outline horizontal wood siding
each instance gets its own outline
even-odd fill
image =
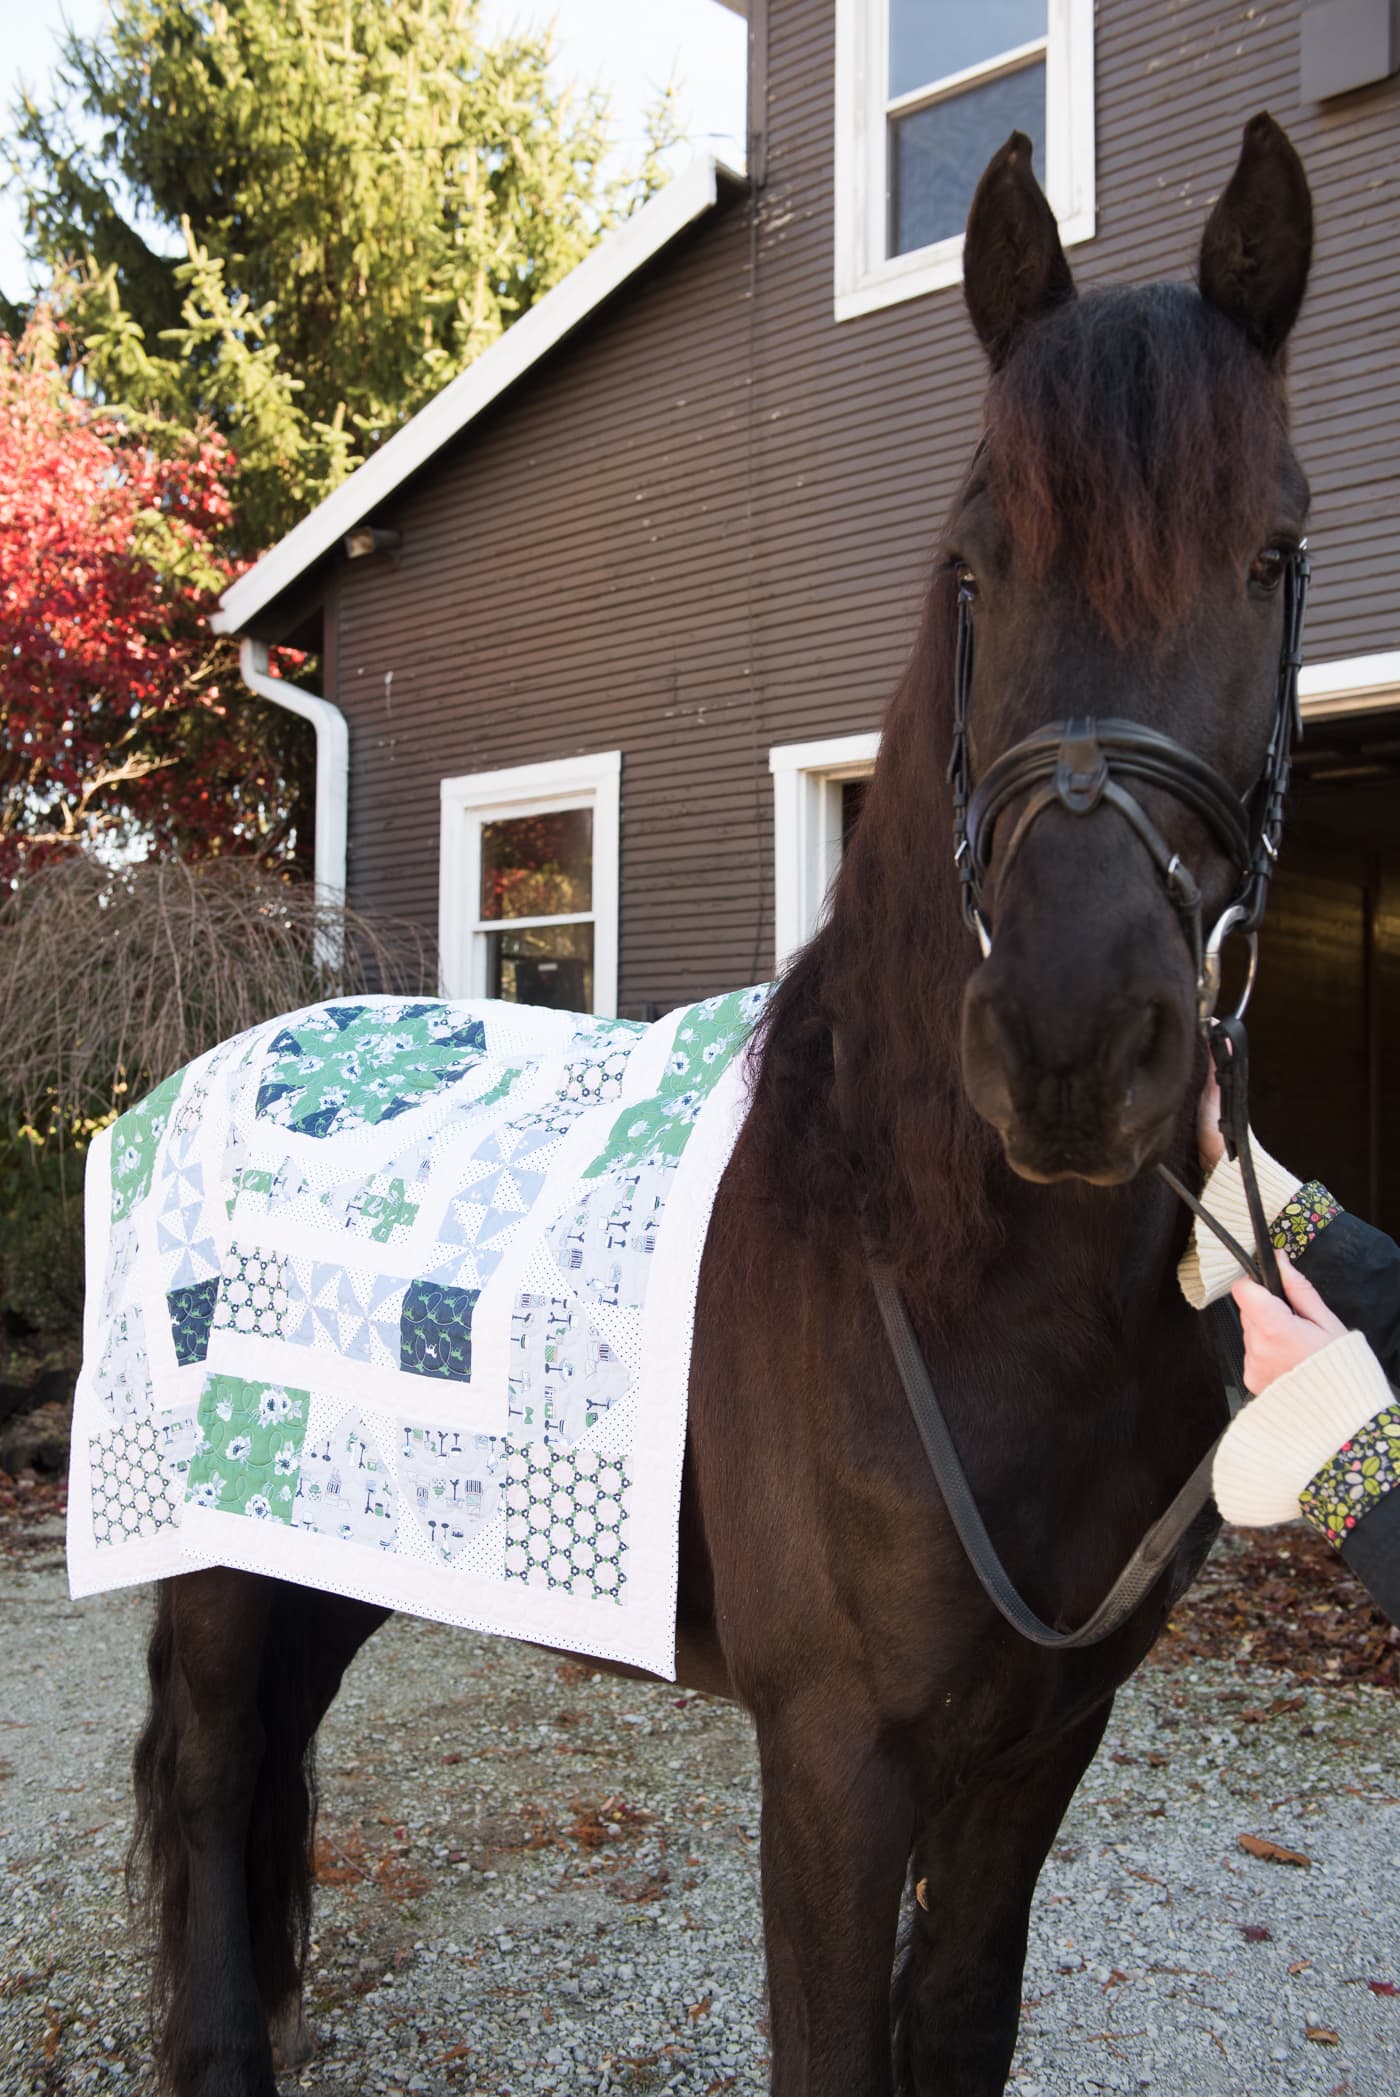
[[[907,654],[940,522],[975,434],[984,371],[955,288],[838,325],[832,321],[832,10],[829,0],[769,0],[766,187],[757,205],[734,198],[665,255],[497,407],[394,506],[402,553],[345,567],[333,596],[335,695],[351,720],[351,894],[358,904],[437,922],[438,782],[445,776],[619,747],[623,750],[621,1006],[632,1014],[766,975],[773,965],[770,745],[875,728]],[[1267,106],[1286,123],[1309,164],[1320,231],[1312,292],[1292,358],[1299,445],[1314,484],[1315,591],[1308,646],[1313,660],[1400,646],[1400,510],[1400,227],[1394,161],[1397,82],[1322,109],[1298,103],[1298,9],[1100,0],[1097,47],[1099,236],[1071,256],[1081,284],[1189,275],[1205,214],[1233,166],[1244,116]]]

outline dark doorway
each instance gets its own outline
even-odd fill
[[[1293,1170],[1326,1182],[1346,1207],[1400,1236],[1400,866],[1400,712],[1381,711],[1309,722],[1295,768],[1284,851],[1261,937],[1260,978],[1248,1018],[1253,1062],[1252,1118],[1265,1145]]]

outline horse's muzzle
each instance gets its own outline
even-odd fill
[[[1158,1160],[1166,1151],[1194,1070],[1194,1038],[1190,1013],[1178,997],[1147,997],[1121,1004],[1105,1017],[1086,1013],[1083,1028],[1065,1030],[1062,1007],[1054,1014],[1038,1013],[1021,1002],[993,959],[971,979],[963,1006],[963,1074],[973,1106],[1000,1132],[1008,1163],[1021,1177],[1041,1183],[1077,1179],[1100,1185],[1121,1185]]]

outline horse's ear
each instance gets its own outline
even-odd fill
[[[987,166],[975,192],[968,219],[964,252],[964,293],[972,322],[995,370],[1001,367],[1026,327],[1053,307],[1075,296],[1073,279],[1061,245],[1054,215],[1032,172],[1032,143],[1026,135],[1015,131]]]
[[[1283,129],[1265,112],[1247,123],[1239,164],[1208,218],[1200,253],[1199,282],[1202,295],[1241,328],[1252,345],[1270,360],[1278,355],[1296,319],[1306,288],[1313,243],[1313,215],[1310,191],[1302,163]]]

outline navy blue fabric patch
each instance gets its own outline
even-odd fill
[[[219,1283],[218,1276],[168,1291],[167,1301],[177,1362],[181,1367],[203,1361],[206,1357]]]
[[[481,1290],[462,1288],[421,1279],[412,1281],[403,1301],[400,1324],[400,1370],[417,1375],[465,1382],[471,1378],[471,1318]]]
[[[293,1092],[296,1088],[290,1083],[273,1081],[261,1083],[256,1099],[255,1112],[258,1116],[264,1115],[270,1106],[279,1099]]]
[[[318,1139],[330,1134],[341,1111],[340,1103],[322,1107],[291,1123],[292,1127],[299,1133]]]

